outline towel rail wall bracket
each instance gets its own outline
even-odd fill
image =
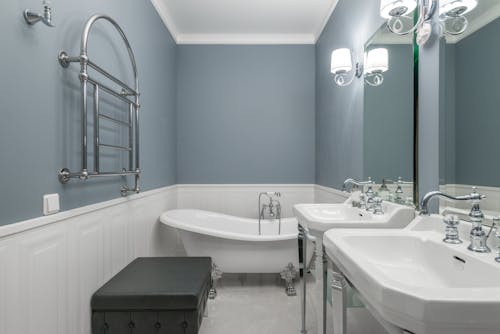
[[[133,189],[123,184],[120,190],[121,195],[125,196],[131,193],[139,193],[139,178],[141,173],[139,156],[139,111],[140,107],[139,98],[139,85],[137,67],[134,54],[127,38],[122,29],[114,19],[104,14],[95,14],[86,23],[81,37],[80,56],[70,56],[64,50],[59,53],[58,61],[62,67],[67,68],[73,63],[80,63],[79,79],[81,84],[82,106],[81,110],[82,116],[82,166],[80,171],[72,172],[67,168],[60,169],[58,176],[59,180],[63,185],[72,179],[87,180],[91,178],[108,177],[119,177],[134,176],[135,182]],[[132,67],[134,78],[134,88],[131,87],[89,59],[87,49],[89,34],[94,23],[100,19],[108,22],[117,30],[126,46]],[[104,119],[111,122],[120,127],[128,128],[128,146],[124,146],[101,142],[99,127],[100,119]],[[128,121],[123,121],[101,113],[99,109],[99,100],[101,92],[125,102],[128,106]],[[128,167],[118,171],[101,171],[100,164],[100,152],[102,148],[128,152]],[[89,85],[93,90],[93,125],[94,165],[91,171],[88,166],[88,140],[87,136],[88,118],[88,101]],[[109,80],[112,85],[108,84],[103,83],[89,75],[89,67]],[[121,90],[114,89],[113,85],[120,87]]]

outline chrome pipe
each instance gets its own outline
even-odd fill
[[[132,149],[133,148],[121,146],[109,144],[105,144],[101,143],[98,145],[101,147],[105,147],[107,148],[120,150],[127,151],[131,151]]]
[[[87,171],[87,80],[85,76],[81,75],[82,102],[82,159],[82,171]],[[82,63],[82,67],[84,66]]]
[[[126,103],[130,104],[134,104],[136,103],[127,98],[123,95],[121,93],[117,92],[111,88],[92,78],[91,77],[87,77],[88,82],[92,83],[92,84],[100,86],[101,89],[107,93],[114,96],[119,99]]]
[[[130,103],[129,108],[129,125],[130,123],[128,137],[129,135],[129,147],[133,148],[134,143],[133,130],[133,120],[134,114],[133,116],[134,111],[133,107]],[[129,152],[129,170],[133,170],[133,165],[134,153],[131,149]]]
[[[129,87],[129,86],[119,79],[115,77],[105,70],[90,60],[88,60],[88,65],[98,72],[100,73],[106,77],[120,86],[125,90],[127,95],[135,96],[140,94],[135,91],[135,90]]]
[[[122,125],[126,127],[132,127],[132,124],[124,121],[119,120],[101,113],[97,116],[100,118],[101,118],[114,122],[114,123]]]
[[[307,236],[308,232],[307,229],[299,225],[299,232],[302,233],[302,252],[303,268],[302,287],[303,293],[302,291],[301,310],[301,327],[300,334],[307,334],[306,323],[306,308],[307,286],[306,282],[307,258]]]
[[[60,52],[58,59],[61,66],[67,68],[72,62],[80,62],[80,70],[79,77],[81,82],[82,102],[82,168],[80,172],[74,174],[65,168],[59,172],[59,179],[62,183],[66,183],[72,178],[77,178],[85,180],[91,177],[113,176],[135,175],[134,190],[124,186],[120,192],[125,195],[129,192],[139,192],[140,156],[139,151],[140,147],[139,142],[139,84],[136,60],[129,42],[124,32],[114,19],[106,15],[96,13],[86,23],[81,37],[80,48],[80,55],[76,57],[71,57],[65,51]],[[89,60],[87,50],[89,34],[94,23],[99,20],[104,20],[113,25],[120,35],[127,49],[134,77],[134,89],[95,63]],[[129,152],[129,171],[115,172],[100,172],[99,155],[101,147],[124,150]],[[129,127],[129,147],[120,146],[100,143],[99,128],[101,118]],[[121,100],[129,105],[129,123],[99,113],[99,96],[101,91],[109,94]],[[88,100],[87,96],[88,90],[88,83],[94,85],[94,142],[95,150],[94,171],[88,171],[88,114]],[[118,92],[114,89],[94,79],[89,77],[88,70],[89,66],[96,71],[122,88],[122,92]],[[135,101],[131,100],[126,96],[135,96]]]
[[[139,99],[137,95],[136,98],[136,103],[134,107],[135,111],[135,163],[135,167],[137,171],[140,171],[140,138],[139,133],[140,135],[139,128],[139,107],[140,109],[139,103]]]
[[[78,179],[85,180],[90,178],[109,177],[113,177],[137,175],[140,173],[136,171],[109,172],[90,172],[86,173],[82,172],[71,172],[65,168],[59,172],[59,179],[61,183],[67,183],[71,179]]]
[[[94,86],[94,134],[93,132],[94,138],[94,170],[98,173],[100,169],[100,162],[99,164],[100,157],[100,153],[99,130],[99,86],[95,85],[97,86]]]

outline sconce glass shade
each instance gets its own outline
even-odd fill
[[[389,19],[392,17],[399,17],[412,12],[416,9],[417,5],[417,0],[381,0],[380,9],[380,13],[381,17],[385,19]]]
[[[346,73],[351,71],[353,67],[351,51],[346,48],[341,48],[333,51],[331,55],[331,73],[333,74]]]
[[[369,74],[386,72],[389,68],[388,50],[385,48],[377,48],[371,50],[366,54],[365,65],[365,73]]]
[[[439,13],[440,18],[451,17],[457,17],[462,16],[466,14],[475,9],[478,4],[477,0],[440,0]]]

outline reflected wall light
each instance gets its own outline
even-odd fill
[[[387,20],[387,25],[390,31],[399,35],[404,35],[412,33],[416,31],[421,36],[418,39],[421,45],[426,43],[430,34],[431,25],[429,21],[433,14],[437,5],[437,0],[381,0],[380,5],[380,13],[381,17]],[[415,10],[418,12],[415,19]]]
[[[356,62],[350,49],[346,48],[341,48],[333,51],[331,55],[331,72],[334,76],[335,83],[339,86],[346,86],[350,85],[353,81],[355,77],[361,77],[363,72],[362,69],[362,65],[358,62]]]
[[[365,58],[365,66],[364,64],[365,72],[365,82],[369,85],[375,87],[379,86],[383,83],[384,79],[383,73],[387,72],[389,68],[389,59],[388,50],[385,48],[378,48],[370,50],[366,53]]]
[[[444,32],[453,35],[458,35],[464,33],[468,26],[468,20],[464,15],[470,12],[476,8],[478,4],[477,0],[440,0],[439,12],[439,16]]]

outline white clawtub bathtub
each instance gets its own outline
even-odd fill
[[[188,209],[166,211],[159,219],[162,223],[178,230],[188,256],[210,256],[218,267],[223,273],[280,273],[291,263],[297,270],[299,261],[298,254],[298,224],[295,218],[281,219],[281,234],[278,233],[279,224],[277,220],[261,220],[262,235],[258,234],[259,224],[258,219],[243,218],[205,211]]]

